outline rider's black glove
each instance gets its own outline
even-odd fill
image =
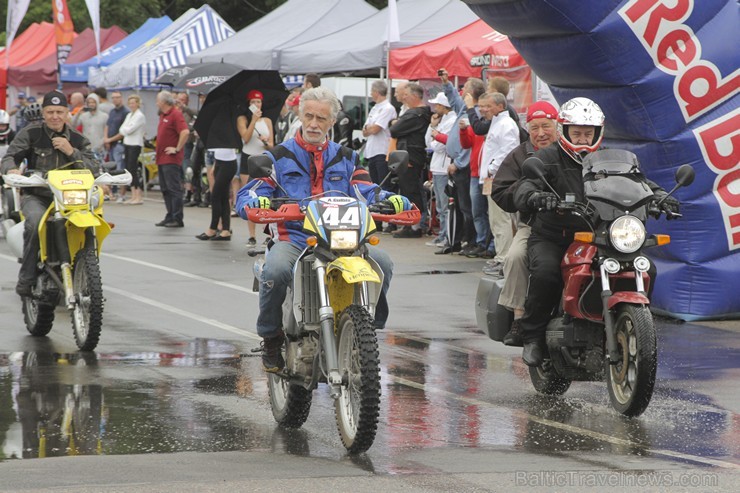
[[[665,192],[661,193],[656,193],[655,196],[658,201],[662,200],[659,206],[660,210],[664,212],[668,220],[672,219],[674,214],[679,214],[680,202],[672,196],[668,196]]]
[[[535,211],[542,210],[550,211],[556,209],[558,202],[558,196],[550,192],[540,191],[536,191],[531,194],[527,200],[527,204],[529,208]]]

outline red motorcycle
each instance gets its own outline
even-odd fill
[[[643,249],[669,243],[668,235],[647,235],[645,225],[648,215],[658,217],[665,212],[668,219],[679,218],[680,214],[660,211],[660,203],[680,187],[690,185],[696,175],[689,165],[680,166],[676,173],[676,185],[662,200],[657,200],[640,170],[636,156],[631,152],[620,150],[602,150],[589,155],[582,163],[586,203],[578,203],[572,194],[559,198],[558,211],[581,217],[588,231],[576,233],[574,240],[564,255],[561,265],[564,284],[560,306],[546,327],[546,345],[549,354],[541,366],[529,368],[532,383],[539,393],[554,395],[563,394],[573,381],[606,381],[611,403],[615,410],[626,416],[638,416],[646,409],[652,396],[657,366],[657,338],[648,298],[651,262],[643,253]],[[514,316],[497,302],[505,280],[495,281],[483,278],[479,285],[476,303],[478,326],[494,340],[501,341],[510,328]],[[533,156],[523,163],[523,172],[527,178],[541,180],[554,192],[545,178],[543,161]]]

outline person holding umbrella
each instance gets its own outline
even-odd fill
[[[249,182],[249,177],[246,164],[248,157],[255,154],[261,154],[270,149],[274,146],[274,137],[272,121],[268,118],[262,116],[262,106],[264,97],[261,91],[255,89],[248,92],[246,98],[249,105],[248,109],[237,118],[237,129],[243,141],[240,171],[235,178],[237,186],[234,192],[235,196],[239,189]],[[248,224],[249,233],[248,246],[256,246],[256,226],[251,220]]]

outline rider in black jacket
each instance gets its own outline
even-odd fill
[[[528,241],[530,280],[525,306],[525,314],[519,322],[524,343],[523,358],[528,366],[540,366],[546,353],[545,330],[552,313],[559,301],[562,289],[560,262],[565,252],[572,241],[574,233],[583,229],[582,220],[577,216],[557,211],[558,198],[574,193],[576,202],[585,202],[582,174],[582,160],[587,154],[597,150],[603,138],[604,126],[604,114],[596,103],[586,98],[575,98],[561,105],[558,120],[558,146],[552,145],[534,154],[544,162],[546,179],[558,195],[545,190],[545,185],[538,180],[525,179],[518,183],[514,198],[517,209],[524,213],[535,214],[531,223],[532,233]],[[672,212],[678,212],[678,202],[670,196],[660,206]],[[657,197],[665,195],[665,191],[651,184]]]

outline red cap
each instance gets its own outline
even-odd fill
[[[557,119],[558,113],[557,109],[553,105],[546,101],[541,100],[534,103],[529,106],[527,113],[526,122],[530,122],[531,120],[540,118]]]
[[[298,106],[300,101],[300,94],[296,94],[296,96],[291,99],[288,99],[286,102],[287,106],[292,107]]]
[[[258,99],[262,100],[265,98],[264,97],[261,91],[257,90],[253,90],[249,91],[246,98],[247,100]]]

